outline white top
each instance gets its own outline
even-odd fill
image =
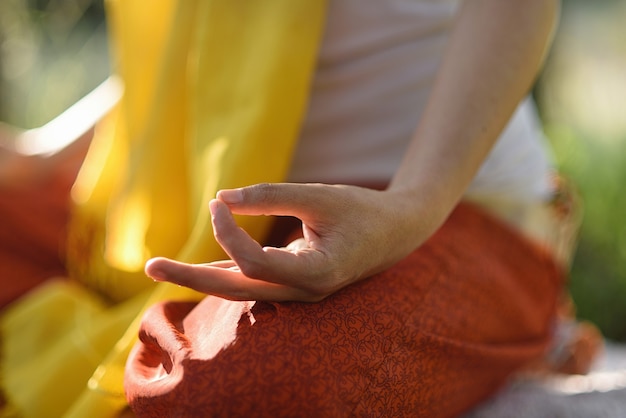
[[[289,180],[296,182],[387,182],[397,170],[424,108],[459,2],[455,0],[331,0],[308,111],[295,154]],[[542,135],[532,102],[526,99],[521,105],[467,191],[467,197],[487,198],[494,197],[508,200],[523,201],[542,199],[549,193],[548,175],[551,165],[542,144]]]

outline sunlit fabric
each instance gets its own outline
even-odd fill
[[[67,253],[73,282],[48,284],[10,308],[0,320],[3,337],[2,382],[10,407],[26,417],[57,416],[113,416],[126,405],[122,384],[125,358],[136,338],[141,309],[161,299],[197,299],[202,296],[189,290],[165,284],[157,286],[143,274],[143,265],[148,256],[163,255],[191,262],[210,261],[224,257],[212,235],[208,202],[219,189],[284,179],[305,106],[323,23],[325,3],[279,0],[271,2],[185,1],[167,0],[149,4],[136,0],[108,0],[107,7],[116,72],[125,88],[119,104],[99,127],[74,189],[75,206],[71,218]],[[267,229],[265,217],[242,220],[242,226],[258,239]],[[47,328],[40,325],[53,320],[68,326]]]
[[[454,417],[488,396],[505,383],[512,372],[544,352],[550,340],[556,298],[562,288],[562,275],[549,255],[494,218],[471,204],[461,204],[437,233],[415,252],[388,270],[335,293],[317,304],[297,303],[233,302],[210,296],[199,302],[169,302],[153,306],[141,323],[140,341],[131,354],[127,368],[126,390],[133,409],[142,417],[184,416],[327,417],[377,416]]]

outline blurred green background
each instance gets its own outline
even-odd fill
[[[547,135],[554,149],[555,160],[560,169],[576,183],[584,200],[585,212],[578,248],[571,276],[571,288],[580,317],[593,320],[610,339],[626,341],[626,194],[622,190],[622,182],[626,183],[626,0],[564,0],[561,23],[553,48],[535,91]],[[102,0],[0,0],[0,120],[24,127],[35,127],[47,122],[105,79],[109,73],[109,68]]]
[[[594,321],[609,338],[626,342],[626,193],[624,187],[626,183],[626,0],[577,1],[563,1],[561,22],[550,57],[536,89],[536,97],[543,117],[545,131],[552,145],[557,165],[578,187],[584,202],[584,215],[579,244],[572,271],[570,288],[577,305],[579,316]]]
[[[104,21],[102,0],[0,0],[0,120],[23,127],[37,127],[53,118],[105,79],[110,72],[106,39],[106,26]]]

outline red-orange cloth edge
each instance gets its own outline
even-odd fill
[[[0,191],[0,309],[4,307],[41,283],[55,276],[66,276],[65,259],[65,233],[70,211],[70,191],[76,175],[76,170],[64,168],[47,176],[29,179],[28,184],[2,185]]]

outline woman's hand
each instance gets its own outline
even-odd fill
[[[164,259],[152,259],[146,266],[147,274],[157,280],[164,280],[190,287],[203,292],[240,300],[290,300],[317,301],[349,284],[387,268],[407,255],[432,234],[459,200],[518,104],[527,93],[545,56],[553,31],[558,9],[558,0],[531,0],[512,2],[481,0],[463,3],[428,102],[404,158],[387,191],[381,192],[349,186],[270,184],[220,192],[211,204],[215,236],[232,260],[201,265],[188,265]],[[230,212],[251,215],[292,215],[303,220],[304,239],[283,249],[263,248],[236,226],[231,216]]]
[[[161,258],[151,259],[146,266],[146,273],[155,280],[176,283],[202,292],[236,300],[281,300],[318,301],[350,284],[388,268],[411,252],[432,233],[443,219],[439,216],[421,214],[419,201],[401,192],[377,191],[358,187],[316,184],[261,184],[245,188],[219,191],[216,199],[210,202],[215,237],[232,260],[193,265]],[[285,248],[262,247],[235,223],[231,212],[246,215],[278,215],[295,216],[302,220],[304,238],[294,241]]]

